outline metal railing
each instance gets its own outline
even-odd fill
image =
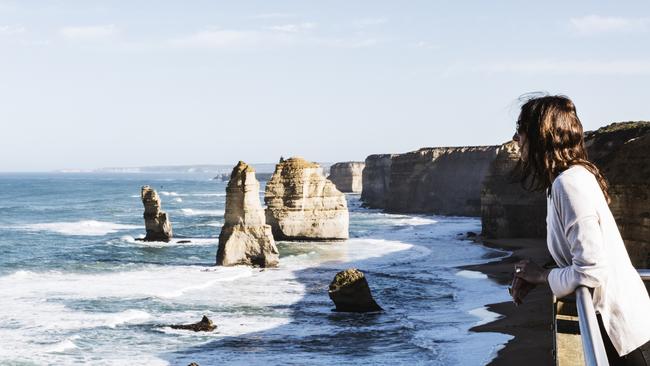
[[[600,366],[609,365],[601,333],[599,327],[591,293],[587,287],[581,286],[576,289],[576,303],[579,320],[579,325],[583,348],[585,364],[588,366]],[[642,280],[646,281],[650,280],[650,269],[640,269],[638,271]]]
[[[579,325],[583,348],[585,364],[588,366],[600,366],[609,365],[601,333],[600,332],[591,294],[587,287],[581,286],[576,289],[576,304],[579,320]]]
[[[642,279],[642,280],[646,281],[650,281],[650,269],[639,269],[638,272]]]

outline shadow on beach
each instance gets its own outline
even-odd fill
[[[485,292],[485,288],[501,288],[489,280],[463,279],[456,276],[456,266],[468,263],[456,258],[440,258],[436,249],[438,245],[457,246],[456,250],[476,255],[468,262],[481,263],[505,254],[455,239],[453,235],[435,236],[438,229],[435,224],[415,227],[403,227],[388,235],[388,240],[396,240],[413,246],[407,249],[389,253],[379,257],[348,261],[330,260],[313,267],[303,268],[293,272],[294,280],[304,288],[304,296],[295,303],[270,307],[267,311],[281,313],[288,319],[287,323],[265,330],[211,340],[201,345],[168,352],[160,356],[175,366],[196,362],[201,365],[226,364],[282,364],[297,365],[368,364],[377,365],[400,364],[419,364],[436,365],[485,363],[495,354],[499,344],[507,340],[508,336],[471,334],[467,329],[476,324],[477,317],[466,313],[469,308],[484,305],[490,298],[473,298],[474,291]],[[362,314],[333,312],[334,306],[327,294],[329,283],[337,272],[348,268],[358,268],[366,275],[374,297],[383,308],[383,312]],[[386,234],[355,239],[386,240]],[[282,254],[286,249],[287,243],[278,243]],[[465,288],[465,283],[475,283],[476,288]],[[491,296],[494,301],[503,298],[501,294]],[[457,229],[468,227],[467,222],[462,222]],[[461,352],[471,347],[476,350],[472,353]],[[407,235],[399,234],[400,229],[410,231]],[[349,245],[346,243],[335,243],[330,245]]]

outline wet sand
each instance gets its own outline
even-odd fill
[[[524,364],[528,366],[553,364],[552,350],[553,346],[552,321],[552,294],[548,286],[539,286],[530,292],[521,305],[517,306],[511,301],[487,305],[488,310],[504,315],[501,319],[470,329],[477,332],[496,332],[509,334],[515,336],[498,353],[496,358],[488,365],[509,365]],[[546,247],[546,239],[496,239],[492,240],[484,239],[481,244],[489,247],[512,251],[511,255],[500,260],[486,264],[466,266],[461,268],[481,272],[500,284],[507,285],[511,283],[515,263],[524,258],[528,258],[542,265],[553,261]]]

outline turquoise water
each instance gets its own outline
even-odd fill
[[[490,360],[509,335],[468,332],[469,328],[493,317],[483,309],[484,304],[507,300],[507,290],[476,273],[458,270],[456,266],[483,262],[504,254],[458,239],[457,233],[481,230],[478,218],[401,215],[392,215],[361,208],[358,195],[347,195],[350,211],[350,241],[333,243],[278,243],[281,265],[276,269],[214,266],[218,235],[223,221],[226,183],[213,181],[204,175],[106,174],[0,174],[0,364],[112,364],[184,365],[194,361],[202,365],[238,364],[243,365],[480,365]],[[386,312],[366,315],[335,313],[326,288],[337,271],[352,267],[364,270],[376,299]],[[134,240],[145,235],[139,189],[145,183],[156,188],[171,219],[176,240],[169,243],[145,243]],[[169,329],[168,324],[197,322],[205,314],[219,326],[212,334]],[[177,243],[184,238],[191,243]]]

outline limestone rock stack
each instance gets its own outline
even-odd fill
[[[353,193],[360,193],[362,190],[362,174],[365,164],[362,162],[343,162],[334,164],[330,168],[330,172],[328,179],[333,182],[339,191]]]
[[[496,157],[484,179],[481,194],[481,207],[482,235],[488,238],[539,237],[545,237],[546,233],[545,219],[546,215],[546,195],[542,192],[529,192],[523,189],[520,183],[515,179],[514,172],[520,157],[520,151],[516,142],[511,141],[502,145],[498,148]]]
[[[259,195],[260,185],[256,178],[254,168],[241,161],[233,169],[226,191],[225,221],[219,237],[219,245],[217,253],[217,264],[226,266],[239,264],[252,265],[263,267],[272,267],[277,265],[279,254],[272,235],[271,227],[265,223],[265,214],[260,202]]]
[[[149,186],[143,186],[141,189],[141,197],[144,208],[144,215],[146,234],[144,241],[161,241],[168,242],[172,237],[172,228],[171,223],[166,213],[161,210],[161,201],[156,191]]]
[[[340,240],[348,238],[349,216],[345,195],[339,191],[333,183],[324,177],[322,169],[318,164],[307,161],[301,158],[294,157],[284,160],[277,164],[272,178],[267,182],[265,194],[266,212],[266,222],[272,227],[274,239],[281,240]]]

